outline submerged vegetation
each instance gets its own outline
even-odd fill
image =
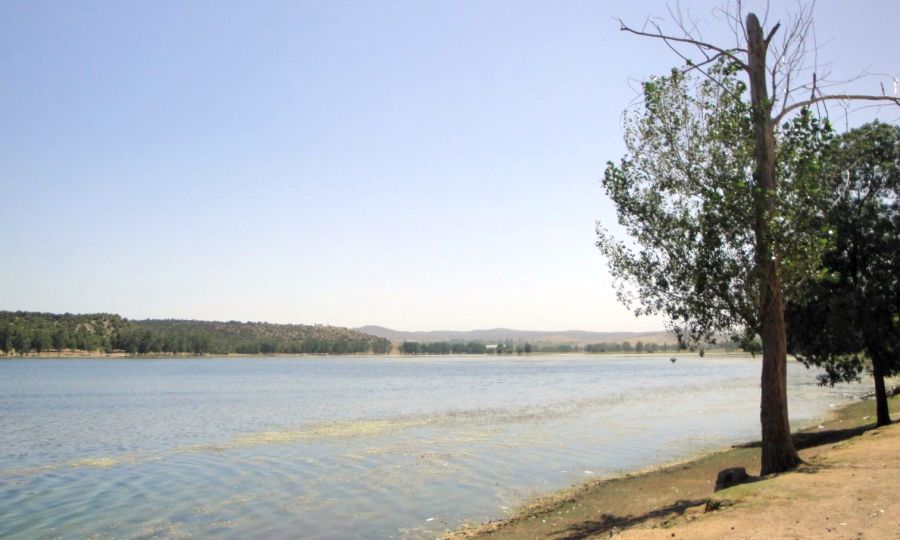
[[[230,321],[226,322],[183,320],[129,320],[114,314],[53,314],[49,313],[0,311],[0,352],[7,354],[23,354],[70,350],[111,354],[116,352],[134,355],[157,354],[271,354],[278,353],[301,354],[343,354],[366,353],[383,354],[390,351],[391,345],[388,340],[344,328],[321,325],[301,325]]]

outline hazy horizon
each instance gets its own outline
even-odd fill
[[[636,80],[668,72],[678,59],[661,43],[621,33],[615,16],[638,26],[649,16],[667,17],[665,2],[644,1],[625,4],[484,2],[360,4],[273,1],[261,5],[212,3],[8,3],[0,7],[0,163],[0,194],[6,204],[0,215],[0,309],[75,313],[110,312],[132,319],[173,318],[447,330],[491,328],[651,332],[664,328],[661,318],[637,318],[617,302],[603,258],[594,246],[594,221],[615,227],[615,212],[599,185],[606,162],[623,156],[621,113],[635,99]],[[833,79],[849,78],[861,70],[898,75],[900,3],[820,3],[814,16],[819,62],[832,62]],[[724,23],[710,13],[722,2],[689,3],[707,40],[727,42]],[[855,116],[844,125],[839,106],[830,110],[840,130],[859,121]],[[770,20],[780,19],[795,4],[772,6]],[[880,90],[864,80],[852,87],[870,93]]]

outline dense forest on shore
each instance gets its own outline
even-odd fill
[[[0,311],[0,355],[18,355],[62,352],[143,355],[262,354],[389,354],[393,347],[390,340],[346,328],[322,325],[302,325],[231,321],[225,322],[169,319],[130,320],[115,314],[58,314],[17,311]],[[594,344],[481,340],[415,341],[407,340],[397,344],[396,352],[405,355],[571,353],[638,353],[675,352],[681,350],[677,344],[626,341]],[[718,346],[730,351],[740,347],[734,342]]]
[[[605,353],[614,352],[637,353],[651,353],[684,350],[676,344],[669,344],[645,343],[639,340],[634,343],[629,341],[609,343],[600,343],[583,345],[578,343],[522,342],[505,341],[501,342],[467,341],[435,341],[431,342],[405,341],[400,344],[398,351],[402,354],[422,355],[433,354],[441,355],[448,354],[512,354],[549,353]],[[738,344],[730,343],[720,346],[730,352],[739,348]]]
[[[129,320],[114,314],[53,314],[49,313],[0,311],[0,351],[4,354],[24,354],[66,350],[107,353],[125,353],[133,355],[160,354],[271,354],[278,353],[301,354],[342,354],[365,353],[383,354],[390,352],[391,344],[388,340],[344,328],[321,325],[302,325],[231,321],[227,322],[185,320]]]

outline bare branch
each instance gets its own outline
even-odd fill
[[[780,105],[780,111],[772,120],[776,126],[792,112],[807,106],[823,107],[827,116],[829,104],[859,101],[874,103],[869,108],[900,105],[900,100],[895,89],[893,97],[886,84],[881,86],[881,95],[861,95],[845,93],[847,84],[870,74],[866,70],[848,80],[833,81],[828,64],[819,64],[818,53],[820,48],[813,24],[814,1],[799,4],[799,11],[787,21],[777,23],[765,33],[764,43],[769,60],[766,68],[771,101]],[[660,20],[648,18],[642,28],[637,29],[627,26],[622,19],[616,18],[622,30],[639,36],[660,39],[686,64],[679,70],[683,75],[695,70],[718,84],[705,67],[725,57],[749,74],[749,65],[741,58],[748,52],[745,45],[747,38],[742,12],[744,8],[742,0],[728,0],[727,7],[714,9],[713,13],[724,18],[736,38],[735,47],[730,49],[704,41],[697,21],[683,11],[679,3],[667,5],[668,18],[674,29],[671,33],[663,32]],[[768,20],[770,2],[765,1],[765,15]],[[892,76],[890,81],[897,85],[896,79]],[[719,84],[723,91],[732,92]]]
[[[723,18],[733,34],[735,41],[734,50],[740,49],[744,39],[743,24],[741,17],[740,2],[737,2],[737,9],[732,9],[730,1],[725,7],[720,7],[714,8],[712,12],[714,16],[720,16]],[[737,13],[732,13],[733,10]]]
[[[766,2],[764,14],[762,23],[762,27],[765,28],[768,23],[769,18],[770,8],[771,6],[769,1],[767,0]]]
[[[845,94],[838,94],[836,95],[823,95],[806,100],[794,103],[784,109],[773,119],[773,123],[777,124],[790,112],[794,110],[814,104],[831,100],[854,101],[881,101],[890,102],[900,106],[900,97],[869,95]]]
[[[707,71],[703,70],[701,66],[695,66],[688,69],[682,73],[688,73],[691,69],[695,69],[705,76],[706,78],[714,83],[727,94],[731,96],[736,99],[740,99],[740,95],[736,94],[732,90],[728,88],[717,78],[710,75]],[[704,65],[722,56],[723,55],[717,55],[709,61],[703,63],[702,65]]]
[[[768,45],[775,34],[780,27],[781,23],[780,22],[775,24],[776,25],[772,28],[767,36],[764,40],[767,46]]]
[[[700,68],[709,64],[713,63],[723,57],[725,55],[718,53],[699,63],[694,62],[689,59],[682,56],[687,62],[687,67],[681,71],[682,74],[686,74],[693,70],[697,70],[701,71],[704,75],[709,76],[706,72],[703,72]]]
[[[743,6],[741,0],[737,0],[736,5],[736,15],[738,18],[738,22],[742,32],[741,36],[746,44],[747,41],[747,29],[744,21],[744,17]],[[768,17],[768,2],[767,4],[766,17]]]
[[[785,90],[783,98],[782,109],[784,109],[787,105],[788,99],[790,95],[791,71],[788,71],[785,76]],[[812,77],[815,79],[815,72]]]
[[[670,47],[674,47],[669,42],[683,43],[693,45],[702,51],[707,60],[710,58],[708,51],[713,51],[719,54],[728,57],[744,70],[748,69],[745,63],[735,56],[734,52],[744,52],[740,49],[735,49],[731,51],[726,50],[714,45],[687,37],[680,37],[667,35],[662,33],[658,25],[652,24],[656,29],[656,33],[647,32],[640,30],[636,30],[626,25],[621,19],[617,19],[620,24],[620,30],[628,32],[639,36],[650,37],[664,40]]]

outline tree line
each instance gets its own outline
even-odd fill
[[[672,351],[678,351],[680,347],[676,344],[663,343],[661,344],[646,342],[639,340],[633,344],[629,341],[618,343],[617,342],[589,344],[584,347],[584,352],[591,353],[623,352],[628,353],[650,353]]]
[[[403,341],[399,347],[400,354],[416,355],[435,354],[435,355],[458,354],[486,354],[486,346],[483,342],[471,341],[465,342],[459,341],[419,342],[415,341]]]
[[[509,341],[497,343],[488,343],[476,341],[445,341],[429,342],[405,341],[400,344],[399,349],[400,354],[417,355],[476,354],[497,354],[564,353],[605,353],[609,352],[642,353],[650,353],[681,350],[677,344],[664,343],[660,344],[645,342],[639,340],[633,344],[629,341],[608,343],[600,343],[583,345],[571,343],[543,343],[517,342]],[[739,348],[737,344],[728,343],[724,346],[727,351]]]
[[[254,322],[225,322],[182,320],[129,320],[114,314],[58,314],[17,311],[0,311],[0,353],[21,355],[66,350],[108,354],[123,353],[134,355],[167,354],[273,354],[277,353],[300,354],[387,354],[392,347],[389,340],[343,328],[321,325],[288,325]]]

